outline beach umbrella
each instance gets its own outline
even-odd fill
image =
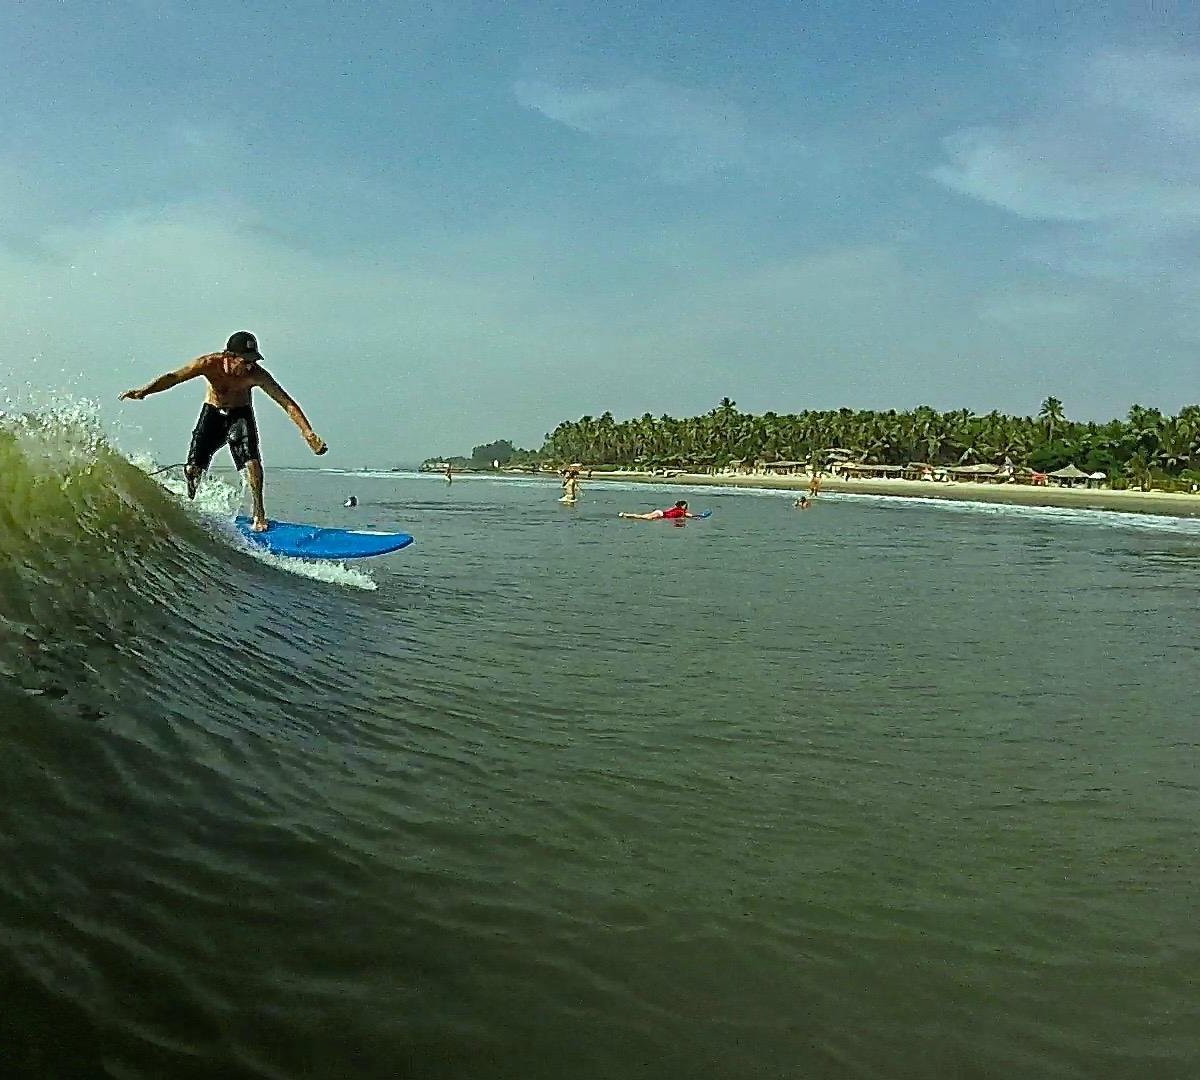
[[[1090,475],[1074,466],[1073,463],[1061,469],[1048,474],[1050,477],[1060,479],[1091,479]]]

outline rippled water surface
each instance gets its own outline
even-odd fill
[[[0,874],[0,1055],[4,1076],[551,1078],[716,1077],[1193,1077],[1200,1073],[1197,642],[1200,638],[1200,537],[1192,524],[830,497],[805,513],[773,493],[691,493],[714,516],[681,528],[614,517],[671,501],[667,492],[591,484],[573,509],[546,483],[272,472],[269,508],[280,517],[405,529],[417,545],[347,576],[318,581],[253,559],[114,454],[65,485],[74,464],[39,459],[25,447],[0,483],[0,771],[4,859]]]

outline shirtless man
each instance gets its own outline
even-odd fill
[[[206,398],[193,434],[185,472],[189,498],[194,498],[202,474],[208,467],[215,452],[227,442],[238,471],[245,467],[253,498],[253,529],[257,532],[267,531],[268,524],[263,503],[263,474],[251,394],[252,388],[259,387],[288,413],[315,454],[323,455],[328,446],[313,430],[300,407],[261,365],[262,359],[255,336],[243,331],[231,335],[224,351],[202,356],[176,371],[161,376],[144,387],[126,391],[119,398],[139,400],[202,375],[209,382]]]
[[[579,468],[569,467],[565,470],[561,486],[563,494],[560,501],[572,503],[578,500],[580,486],[579,475]]]

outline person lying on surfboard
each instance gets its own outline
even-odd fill
[[[673,507],[663,510],[656,510],[643,514],[621,512],[618,516],[622,518],[645,520],[696,518],[700,516],[689,512],[687,500],[678,500]]]
[[[193,433],[185,471],[189,499],[194,499],[200,479],[218,449],[227,442],[237,470],[245,468],[253,499],[252,529],[257,532],[267,531],[268,525],[263,500],[263,473],[251,392],[257,386],[285,410],[315,454],[325,454],[328,446],[313,430],[301,408],[261,365],[262,358],[255,335],[242,330],[232,335],[223,351],[202,356],[176,371],[161,376],[140,389],[131,389],[120,395],[120,399],[140,400],[202,375],[209,382],[206,398]]]

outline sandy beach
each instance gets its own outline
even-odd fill
[[[1099,510],[1180,517],[1200,517],[1200,495],[1124,490],[1042,487],[1018,484],[999,484],[964,482],[939,483],[893,479],[842,480],[823,476],[821,492],[994,503],[1046,507]],[[807,492],[810,476],[720,475],[682,473],[669,477],[623,471],[619,472],[592,472],[591,481],[616,480],[689,486],[768,488]]]

